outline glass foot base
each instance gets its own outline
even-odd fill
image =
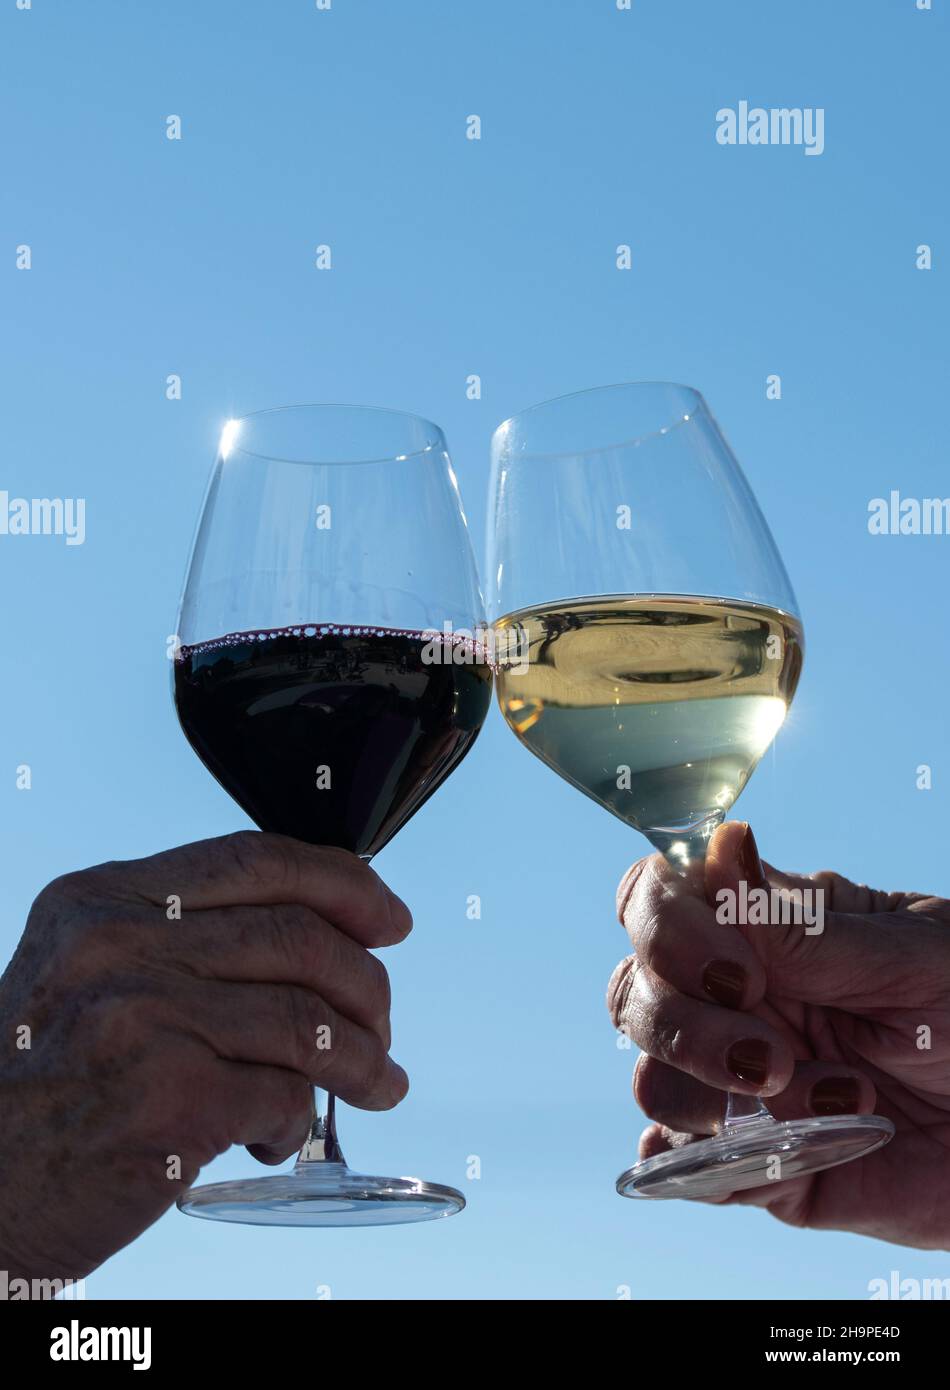
[[[722,1197],[741,1190],[764,1186],[842,1164],[866,1155],[883,1146],[894,1136],[892,1121],[876,1115],[846,1115],[781,1122],[770,1119],[740,1121],[717,1135],[638,1162],[617,1179],[617,1191],[621,1196],[645,1198],[699,1198]]]
[[[453,1215],[465,1208],[465,1198],[455,1189],[410,1178],[387,1178],[354,1173],[340,1162],[314,1161],[300,1164],[291,1172],[279,1175],[204,1185],[189,1190],[178,1199],[178,1209],[190,1215],[208,1219],[264,1226],[302,1226],[317,1227],[390,1225],[438,1219]]]

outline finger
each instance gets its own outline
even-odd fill
[[[766,878],[771,886],[788,890],[822,889],[825,910],[865,915],[941,906],[946,900],[919,893],[879,890],[854,882],[832,870],[822,870],[812,874],[799,874],[780,870],[766,861],[762,861]]]
[[[638,1106],[645,1116],[667,1129],[697,1135],[710,1135],[716,1132],[724,1116],[727,1096],[723,1091],[707,1085],[696,1078],[643,1053],[638,1061],[633,1074],[633,1094]]]
[[[300,1138],[291,1140],[275,1145],[271,1143],[250,1143],[245,1146],[249,1154],[259,1162],[268,1166],[277,1166],[286,1162],[288,1158],[299,1153],[307,1136],[307,1130],[303,1129]]]
[[[769,1099],[768,1108],[776,1120],[789,1120],[814,1117],[873,1113],[876,1107],[876,1089],[871,1080],[858,1069],[839,1062],[806,1061],[797,1063],[792,1079],[785,1090]]]
[[[625,918],[625,911],[630,898],[643,876],[652,874],[661,886],[676,894],[704,901],[704,889],[701,871],[695,864],[685,871],[674,870],[662,854],[656,853],[636,861],[624,874],[617,889],[616,900],[618,919],[623,926]]]
[[[642,1161],[695,1142],[706,1135],[674,1131],[661,1124],[651,1124],[641,1134],[638,1146],[638,1156]]]
[[[342,849],[312,846],[285,836],[248,831],[190,844],[145,859],[108,863],[95,870],[100,886],[127,900],[131,894],[164,909],[173,895],[185,910],[257,904],[295,903],[308,907],[365,946],[383,946],[403,940],[413,925],[408,908],[364,861]]]
[[[409,1087],[405,1071],[389,1057],[379,1036],[344,1017],[316,992],[287,985],[213,983],[194,987],[178,1021],[223,1060],[281,1067],[298,1072],[310,1083],[333,1092],[352,1105],[369,1110],[389,1110],[404,1097]]]
[[[735,927],[718,923],[715,910],[700,895],[698,887],[693,892],[659,855],[642,862],[644,868],[621,884],[621,917],[638,957],[652,972],[683,993],[697,999],[709,999],[729,1009],[751,1009],[763,998],[766,988],[766,971],[755,949]]]
[[[638,1157],[642,1161],[682,1148],[706,1136],[676,1132],[658,1124],[652,1124],[643,1131],[640,1137],[638,1148]],[[688,1192],[678,1193],[681,1199],[713,1205],[719,1205],[730,1201],[730,1194],[718,1197],[690,1197]]]
[[[708,902],[715,902],[717,893],[723,888],[736,890],[741,880],[749,889],[764,888],[768,886],[765,870],[760,858],[756,841],[750,826],[743,822],[726,822],[716,829],[710,839],[704,865],[704,891]]]
[[[924,894],[876,890],[854,882],[835,872],[827,870],[808,875],[785,872],[761,860],[751,827],[747,823],[731,822],[717,828],[710,840],[705,867],[707,899],[714,902],[714,891],[724,883],[734,886],[735,870],[752,886],[761,886],[798,894],[820,892],[823,910],[863,917],[908,911],[947,920],[945,900]]]
[[[950,987],[950,938],[944,924],[927,915],[929,900],[914,901],[909,910],[866,915],[829,909],[828,902],[848,902],[847,881],[826,873],[811,879],[775,874],[761,862],[751,829],[742,822],[720,825],[710,839],[701,883],[697,873],[681,876],[658,854],[633,866],[623,880],[618,897],[622,918],[639,952],[641,938],[648,954],[686,992],[695,996],[698,960],[686,941],[693,934],[700,935],[715,913],[730,908],[735,927],[716,923],[745,942],[760,965],[750,966],[750,955],[737,947],[702,967],[705,994],[722,1002],[742,989],[742,1008],[761,998],[763,977],[770,994],[855,1011],[877,1006],[885,992],[893,999],[894,982],[913,981],[915,991],[926,980],[927,996],[917,999],[921,1006],[944,999]],[[677,923],[687,964],[677,965],[672,924]],[[770,890],[790,889],[799,896],[791,906]],[[752,911],[752,893],[759,897]]]
[[[676,991],[632,956],[615,969],[608,990],[608,1006],[615,1026],[632,1039],[644,1052],[718,1089],[765,1096],[784,1089],[793,1074],[794,1057],[784,1036],[764,1019],[694,1000]]]
[[[670,1130],[697,1135],[711,1135],[719,1132],[724,1118],[727,1095],[651,1057],[641,1056],[634,1073],[633,1088],[636,1101],[645,1115]],[[856,1068],[838,1062],[798,1062],[786,1090],[769,1097],[768,1108],[774,1118],[782,1121],[811,1117],[874,1112],[877,1093],[871,1081]]]
[[[811,1179],[807,1174],[785,1180],[777,1179],[755,1188],[730,1192],[717,1196],[690,1196],[687,1191],[676,1194],[682,1199],[709,1205],[733,1205],[756,1206],[769,1209],[779,1219],[795,1226],[808,1225],[809,1189]],[[705,1137],[671,1130],[659,1125],[652,1125],[642,1132],[639,1144],[640,1159],[648,1159],[689,1145]]]
[[[866,913],[833,910],[829,903],[848,901],[847,882],[832,874],[820,874],[811,879],[764,872],[751,828],[735,822],[720,827],[711,838],[706,863],[706,892],[711,896],[726,892],[738,906],[743,900],[743,882],[748,910],[739,912],[737,929],[764,964],[770,994],[815,1004],[826,1004],[853,1011],[878,1007],[882,998],[903,1003],[902,983],[911,981],[915,1000],[922,1006],[944,998],[950,986],[950,942],[944,925],[918,913],[885,911]],[[758,891],[765,916],[752,913],[752,891]],[[782,903],[779,890],[792,890],[796,901]]]
[[[312,1109],[312,1088],[298,1072],[278,1067],[245,1064],[222,1060],[213,1068],[208,1105],[222,1117],[227,1143],[247,1145],[262,1162],[272,1163],[282,1162],[301,1147],[309,1131]]]
[[[299,985],[321,994],[336,1011],[378,1034],[387,1050],[391,1042],[390,1023],[391,994],[388,974],[383,964],[358,943],[307,907],[286,903],[282,905],[199,910],[185,915],[178,930],[162,934],[161,948],[168,964],[201,978],[222,981]]]

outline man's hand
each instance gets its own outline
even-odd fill
[[[889,1145],[861,1161],[733,1195],[725,1201],[761,1205],[792,1225],[849,1230],[921,1248],[950,1248],[950,902],[924,895],[874,892],[828,872],[810,878],[787,876],[760,863],[751,829],[730,822],[712,836],[702,884],[680,878],[658,854],[633,866],[620,885],[617,907],[637,954],[617,966],[607,991],[613,1022],[643,1049],[634,1077],[634,1092],[641,1109],[656,1122],[641,1137],[641,1158],[716,1132],[723,1117],[726,1090],[761,1096],[778,1120],[841,1113],[879,1113],[893,1120],[897,1133]],[[716,921],[716,894],[725,887],[737,892],[740,880],[753,887],[820,889],[824,892],[824,931],[809,936],[802,925],[724,925]]]
[[[262,1162],[282,1162],[308,1134],[312,1083],[332,1091],[351,1104],[370,1110],[392,1108],[409,1089],[405,1072],[390,1059],[389,984],[385,968],[366,948],[396,944],[411,930],[411,913],[366,864],[344,851],[311,847],[286,837],[244,832],[133,861],[110,863],[57,879],[39,894],[14,957],[0,983],[0,1264],[16,1277],[76,1279],[85,1275],[155,1221],[195,1179],[201,1167],[234,1143],[246,1144]]]

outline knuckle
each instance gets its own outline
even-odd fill
[[[663,937],[664,917],[660,905],[654,905],[651,909],[643,914],[632,933],[635,937],[638,952],[646,959],[653,958],[658,955]]]
[[[301,1117],[308,1119],[311,1107],[311,1088],[305,1077],[288,1073],[283,1080],[283,1093],[280,1099],[280,1109],[281,1117],[290,1128],[300,1121]]]
[[[644,857],[633,864],[626,872],[619,883],[616,894],[616,904],[618,919],[621,925],[625,925],[625,914],[637,884],[641,877],[649,861],[648,857]]]
[[[195,1070],[194,1059],[182,1052],[167,1056],[164,1067],[149,1079],[148,1087],[133,1105],[136,1112],[135,1129],[139,1147],[161,1153],[175,1152],[181,1158],[183,1179],[190,1172],[189,1186],[201,1167],[231,1147],[231,1126],[228,1110],[205,1072]],[[187,1075],[190,1084],[181,1084]]]
[[[317,969],[323,968],[327,951],[325,933],[313,930],[313,920],[308,915],[306,909],[295,905],[263,905],[255,910],[255,929],[266,933],[272,951],[292,973],[300,975],[305,961],[316,959]]]
[[[311,1086],[304,1076],[288,1071],[282,1075],[268,1080],[267,1099],[272,1137],[288,1135],[304,1128],[310,1115],[311,1105]]]
[[[294,895],[299,887],[302,871],[300,844],[288,837],[279,835],[261,834],[264,863],[262,867],[265,879],[270,880],[276,878],[282,889]]]
[[[104,988],[103,997],[114,996],[121,987],[118,978],[120,964],[124,962],[127,969],[130,961],[129,948],[133,938],[128,924],[109,911],[94,903],[85,906],[67,920],[57,923],[55,954],[61,980],[74,986],[83,982],[101,981]]]
[[[88,1056],[95,1062],[102,1063],[132,1064],[142,1058],[144,1037],[149,1031],[155,1017],[154,1003],[147,995],[122,992],[113,992],[86,1000],[82,1010],[83,1026]]]
[[[83,924],[84,928],[78,943],[79,949],[100,959],[104,956],[109,957],[118,954],[130,939],[130,928],[128,923],[118,919],[114,914],[102,912],[89,916]]]
[[[61,897],[71,898],[80,895],[88,881],[87,873],[80,871],[70,871],[54,879],[43,888],[38,896],[38,901],[46,899],[53,899]]]
[[[812,880],[816,887],[822,891],[826,907],[830,910],[834,910],[836,896],[840,897],[842,890],[850,885],[844,877],[835,871],[831,870],[821,870],[812,876]]]
[[[314,1049],[315,1030],[318,1025],[318,1012],[305,990],[292,986],[275,986],[274,993],[278,1014],[281,1018],[288,1037],[293,1040],[295,1049],[305,1056]]]
[[[615,1027],[622,1032],[627,1021],[639,963],[636,955],[631,955],[622,960],[612,973],[607,989],[606,1001],[608,1012]]]
[[[225,839],[226,851],[234,862],[239,873],[253,882],[259,882],[270,878],[273,865],[273,854],[267,841],[273,837],[266,837],[260,832],[247,830],[234,833]]]
[[[40,890],[33,903],[33,909],[57,915],[82,913],[98,903],[109,903],[114,905],[120,900],[121,880],[117,872],[125,868],[121,861],[111,861],[79,870],[71,870],[53,879]]]
[[[350,851],[336,846],[307,846],[302,847],[304,863],[311,873],[317,872],[326,877],[345,879],[352,892],[365,889],[365,885],[376,875],[368,864]]]
[[[296,1057],[300,1069],[316,1085],[325,1073],[336,1068],[339,1064],[341,1049],[345,1041],[345,1032],[340,1018],[324,1000],[305,990],[291,990],[297,999],[291,1006],[295,1021]]]
[[[78,902],[83,902],[94,895],[94,871],[90,870],[69,872],[54,879],[42,888],[33,904],[33,910],[56,911],[74,906]]]
[[[246,829],[227,837],[223,841],[227,854],[241,877],[251,886],[277,892],[295,893],[299,885],[301,871],[300,846],[294,841],[285,836]]]
[[[388,1022],[391,1006],[392,995],[390,978],[387,969],[377,957],[367,954],[369,980],[368,985],[371,1013],[379,1022]]]
[[[388,894],[386,885],[371,865],[349,851],[333,847],[320,847],[319,852],[324,862],[321,866],[325,872],[338,876],[345,880],[349,894],[358,900],[358,906],[364,909],[367,915],[377,916],[382,904],[387,921],[389,917]],[[411,927],[411,922],[404,931],[406,935]]]
[[[376,874],[368,863],[352,852],[341,847],[335,846],[312,847],[314,854],[320,858],[327,868],[336,870],[367,881]]]
[[[660,1021],[655,1024],[654,1042],[650,1049],[651,1054],[682,1070],[688,1070],[689,1052],[688,1041],[681,1026],[674,1021]]]
[[[326,870],[345,881],[347,890],[352,896],[358,899],[359,906],[370,912],[375,912],[386,896],[386,890],[382,880],[371,865],[347,851],[335,849],[327,852],[332,856]]]

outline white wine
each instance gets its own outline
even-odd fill
[[[667,851],[709,833],[725,816],[783,721],[798,682],[803,656],[802,630],[797,618],[767,605],[725,599],[655,595],[638,595],[575,600],[526,609],[503,618],[496,624],[497,693],[504,717],[524,745],[571,783]]]

